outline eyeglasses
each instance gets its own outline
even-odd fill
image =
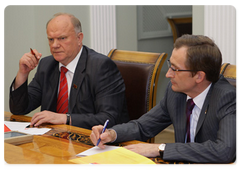
[[[171,67],[172,65],[170,62],[170,60],[167,60],[168,69],[169,68],[173,69],[171,70],[175,72],[178,71],[176,72],[181,71],[187,71],[194,72],[198,70],[186,70],[176,69]]]

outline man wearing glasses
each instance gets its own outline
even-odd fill
[[[226,163],[234,161],[236,156],[236,89],[221,75],[219,75],[222,62],[222,58],[220,50],[212,40],[205,36],[184,35],[175,42],[173,51],[168,64],[169,69],[165,76],[171,79],[166,90],[164,98],[151,110],[138,119],[129,122],[125,124],[117,125],[101,134],[102,129],[101,125],[93,127],[91,137],[94,144],[96,144],[97,139],[101,137],[101,141],[98,146],[104,149],[104,143],[113,142],[120,142],[132,140],[139,140],[144,141],[156,135],[171,124],[173,124],[175,135],[175,143],[157,144],[137,144],[125,146],[126,148],[133,151],[148,157],[153,157],[160,156],[163,160],[170,161],[181,161],[205,163]]]

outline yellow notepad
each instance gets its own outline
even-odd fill
[[[153,161],[148,158],[136,153],[122,147],[116,149],[93,155],[79,158],[76,158],[68,161],[75,163],[84,164],[155,164]]]

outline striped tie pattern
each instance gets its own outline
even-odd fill
[[[68,69],[62,66],[61,68],[60,83],[59,91],[58,95],[57,104],[57,113],[67,113],[68,111],[68,88],[67,79],[65,75],[65,74],[68,70]]]
[[[192,99],[188,99],[187,104],[186,110],[187,122],[187,133],[186,131],[187,135],[187,142],[190,142],[190,117],[192,113],[193,107],[194,109],[195,104]]]

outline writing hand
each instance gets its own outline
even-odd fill
[[[103,130],[103,126],[101,125],[99,125],[97,126],[92,127],[92,132],[90,136],[90,138],[92,141],[94,145],[96,145],[99,138],[101,139],[100,144],[99,142],[98,147],[102,148],[103,150],[105,147],[105,145],[103,144],[114,141],[116,138],[116,132],[113,130],[106,129],[104,133],[101,134],[102,130]]]

